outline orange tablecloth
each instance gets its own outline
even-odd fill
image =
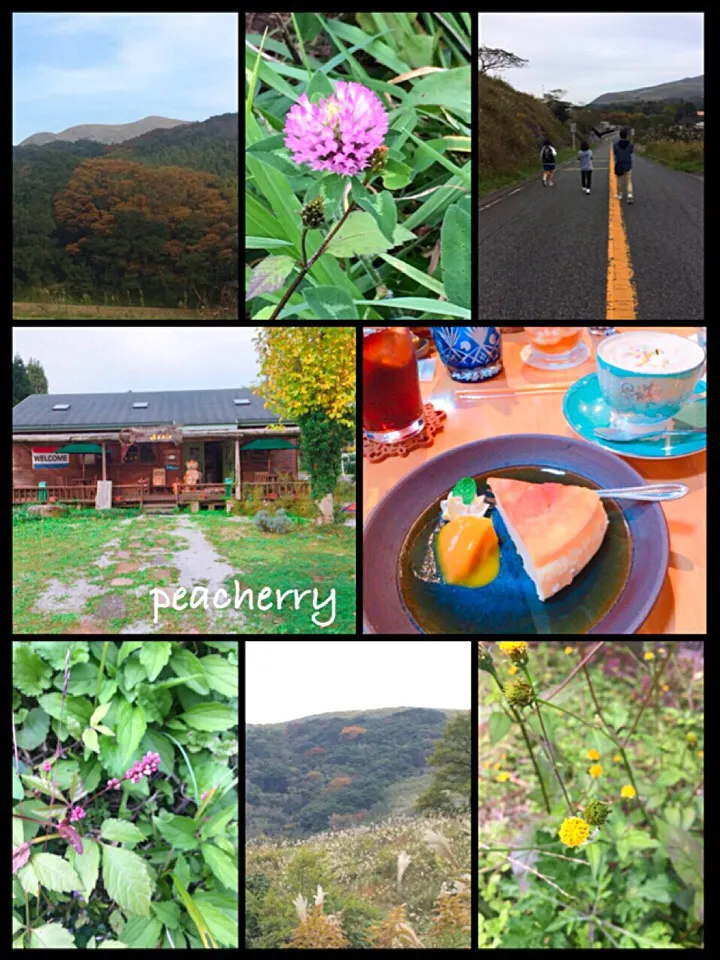
[[[433,382],[422,384],[423,399],[448,413],[445,428],[436,438],[432,448],[415,451],[405,458],[392,458],[374,466],[364,460],[363,487],[363,516],[367,517],[374,506],[405,475],[443,452],[475,440],[516,433],[539,433],[576,437],[562,414],[562,398],[572,383],[595,370],[594,352],[600,338],[592,337],[585,331],[584,335],[593,346],[593,355],[583,364],[569,370],[550,372],[529,367],[520,360],[520,350],[528,342],[525,333],[503,334],[503,373],[483,384],[461,384],[452,380],[440,360],[436,358]],[[690,493],[682,499],[662,503],[670,535],[669,570],[657,603],[639,633],[647,634],[703,634],[707,632],[706,604],[706,457],[704,453],[666,461],[625,458],[646,480],[683,482],[689,487]],[[696,327],[656,327],[657,330],[688,336],[700,329]],[[618,333],[638,328],[618,327]]]

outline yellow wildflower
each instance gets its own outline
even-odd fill
[[[501,767],[501,763],[500,762],[496,762],[494,765],[494,769],[498,771]]]
[[[649,651],[644,654],[644,659],[647,661],[651,661],[655,659],[655,655],[653,652]]]
[[[508,656],[513,662],[518,663],[526,662],[528,649],[526,641],[507,641],[498,643],[500,650]]]
[[[697,752],[697,754],[698,758],[703,759],[704,757],[704,752],[705,751],[701,750]]]
[[[697,735],[692,732],[688,732],[686,737],[688,744],[693,745],[697,744]]]
[[[667,684],[663,684],[662,688],[663,692],[669,692],[670,690],[670,686]]]
[[[596,761],[600,759],[600,753],[595,749],[590,749],[587,754],[588,759]]]
[[[510,772],[500,772],[497,777],[497,781],[501,783],[505,782],[510,779]]]
[[[622,758],[621,755],[617,754],[613,756],[613,761],[616,762],[622,762]]]
[[[597,764],[593,764],[589,769],[590,775],[594,778],[598,778],[603,774],[603,769],[601,765]]]
[[[509,668],[509,672],[512,676],[518,672],[518,668],[515,664],[511,664]]]
[[[501,760],[504,761],[507,759],[507,754],[505,751],[501,756]]]
[[[661,648],[658,649],[658,653],[659,655],[664,656],[666,655],[666,649],[661,647]]]
[[[573,652],[573,647],[571,646],[567,646],[563,652],[567,655],[571,655]]]
[[[570,847],[576,847],[581,845],[586,842],[590,834],[590,825],[584,820],[578,817],[572,817],[564,820],[558,834],[562,843]]]
[[[483,764],[483,765],[485,769],[489,769],[490,768],[492,764],[491,761],[485,761]]]
[[[631,800],[634,797],[638,795],[635,792],[635,787],[631,787],[627,782],[620,792],[620,797],[626,797]]]

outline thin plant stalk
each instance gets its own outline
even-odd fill
[[[640,709],[633,725],[625,740],[623,745],[627,746],[633,735],[637,727],[641,717],[648,703],[659,686],[661,680],[673,653],[677,646],[678,641],[673,641],[670,650],[661,667],[655,674],[654,679],[647,694],[642,703]]]
[[[524,722],[512,705],[507,704],[514,719],[519,725],[522,732],[528,753],[532,761],[538,779],[540,784],[546,807],[548,814],[552,810],[543,779],[528,737]],[[497,676],[496,672],[493,670],[491,674],[500,689],[501,693],[504,699],[504,691],[501,683]]]
[[[574,813],[574,811],[551,748],[550,741],[544,723],[537,699],[535,697],[534,687],[530,673],[526,664],[522,669],[531,688],[533,693],[533,699],[536,712],[544,740],[545,750],[550,764],[554,772],[566,801],[571,817]]]
[[[54,801],[55,776],[60,747],[60,733],[62,729],[62,720],[64,712],[64,707],[70,675],[70,668],[69,664],[70,652],[70,647],[66,650],[64,670],[64,679],[61,702],[60,718],[58,722],[58,729],[56,741],[55,762],[52,766],[51,785],[51,798],[49,812],[49,817],[51,820]],[[46,835],[45,840],[49,838]],[[72,805],[72,798],[70,801]]]
[[[109,643],[107,640],[104,644],[98,673],[98,677],[94,701],[94,705],[96,708],[100,690],[104,676],[104,669]]]

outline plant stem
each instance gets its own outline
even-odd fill
[[[537,699],[535,697],[534,687],[530,673],[526,664],[522,669],[531,688],[533,693],[534,704],[544,740],[544,748],[551,766],[554,772],[566,801],[571,817],[574,813],[574,811],[553,755],[548,735],[544,723]]]
[[[17,775],[19,776],[19,762],[17,745],[16,740],[16,731],[14,719],[14,710],[12,716],[12,721],[13,739],[15,760],[16,770]]]
[[[658,687],[661,679],[676,647],[679,641],[673,641],[667,656],[664,660],[659,671],[655,671],[654,680],[649,689],[647,694],[642,703],[639,712],[631,729],[624,741],[624,746],[627,746],[633,735],[644,711]]]
[[[528,752],[533,764],[538,779],[541,787],[546,807],[548,813],[551,813],[551,807],[544,782],[535,756],[532,749],[523,720],[512,705],[508,704],[510,710],[515,720],[520,726],[526,746]],[[504,691],[495,671],[492,671],[492,675],[500,690],[504,698]]]
[[[106,640],[104,644],[101,659],[98,675],[98,679],[96,687],[96,691],[94,699],[94,706],[97,706],[98,699],[101,685],[104,678],[104,667],[109,644]]]
[[[303,230],[301,239],[302,255],[302,261],[304,267],[307,263],[306,240],[307,237],[308,229],[306,226]]]

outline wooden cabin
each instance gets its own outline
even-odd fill
[[[299,427],[287,422],[278,430],[279,417],[268,409],[261,398],[247,388],[87,394],[34,394],[13,407],[13,503],[43,500],[95,502],[98,481],[112,481],[112,505],[160,502],[184,503],[194,499],[221,500],[226,496],[225,479],[231,480],[233,494],[239,498],[247,485],[261,485],[263,496],[270,498],[307,487],[297,480]]]

